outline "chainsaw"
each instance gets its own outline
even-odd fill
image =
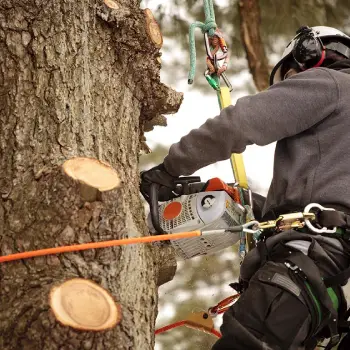
[[[232,184],[226,184],[218,178],[211,179],[205,183],[197,176],[189,177],[181,177],[175,180],[176,188],[174,192],[174,198],[168,201],[162,202],[158,201],[159,184],[151,184],[149,200],[150,212],[147,219],[149,230],[154,234],[179,233],[179,232],[199,230],[208,233],[199,237],[172,240],[171,243],[175,249],[177,257],[181,259],[189,259],[198,256],[212,254],[235,244],[240,240],[240,256],[246,253],[246,232],[234,231],[228,229],[243,225],[254,220],[251,204],[246,206],[244,198],[249,198],[249,193],[244,194],[245,190]]]

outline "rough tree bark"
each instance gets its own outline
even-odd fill
[[[269,69],[268,62],[263,43],[261,39],[260,30],[261,18],[260,13],[259,0],[239,0],[238,5],[240,16],[240,27],[242,42],[246,52],[250,73],[251,73],[256,87],[259,92],[269,87]]]
[[[138,191],[138,155],[142,145],[143,125],[163,113],[176,113],[183,97],[159,82],[159,50],[147,33],[144,13],[139,8],[139,0],[106,0],[110,7],[101,0],[0,0],[0,254],[4,255],[21,251],[85,242],[106,240],[148,234],[143,218],[143,210]],[[157,280],[166,281],[170,276],[158,276],[159,268],[156,260],[166,255],[146,245],[137,245],[49,256],[0,264],[0,350],[99,349],[152,349],[154,344],[154,325],[157,301]],[[74,277],[90,279],[107,290],[122,307],[122,322],[109,331],[97,332],[77,331],[58,322],[49,307],[49,293],[54,286]],[[112,191],[99,193],[87,202],[78,184],[62,172],[61,166],[64,161],[77,156],[90,157],[105,161],[116,169],[121,180],[121,188]],[[169,266],[169,275],[175,271]]]

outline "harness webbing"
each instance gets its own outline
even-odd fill
[[[240,187],[247,189],[249,188],[248,181],[246,173],[242,154],[232,154],[230,158],[234,176],[236,181]],[[219,98],[220,109],[224,109],[232,104],[229,88],[227,87],[221,87],[217,93]]]

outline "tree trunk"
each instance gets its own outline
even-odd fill
[[[0,0],[0,177],[0,254],[5,255],[18,252],[85,242],[100,241],[148,234],[144,221],[142,204],[139,197],[138,156],[142,146],[143,124],[147,121],[158,118],[160,114],[176,112],[183,97],[159,82],[159,49],[147,32],[145,14],[139,8],[139,0],[30,0]],[[158,276],[159,268],[150,245],[134,245],[47,256],[0,264],[0,350],[88,349],[152,349],[154,344],[154,326],[157,303],[157,281],[165,282],[175,270],[168,266],[168,276]],[[79,331],[59,323],[49,306],[49,294],[53,287],[75,277],[90,279],[109,292],[121,307],[122,319],[120,324],[103,332]],[[97,192],[88,199],[81,190],[81,185],[65,174],[61,166],[64,161],[77,156],[96,158],[110,164],[119,173],[121,188],[107,192]],[[156,257],[160,259],[165,255],[157,251]]]
[[[261,38],[260,31],[261,18],[260,13],[259,0],[239,0],[238,5],[240,16],[240,25],[242,42],[246,52],[250,73],[251,73],[256,87],[259,92],[269,87],[269,72],[268,61]]]

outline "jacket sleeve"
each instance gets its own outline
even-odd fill
[[[221,160],[229,159],[232,153],[242,153],[247,145],[256,144],[262,146],[305,131],[331,114],[337,107],[339,96],[339,89],[337,83],[327,68],[315,68],[295,75],[288,79],[272,86],[267,90],[254,95],[248,96],[238,99],[236,104],[223,109],[217,117],[208,120],[200,127],[191,131],[188,135],[182,137],[178,143],[172,145],[164,162],[167,171],[174,176],[188,175],[205,166]]]

